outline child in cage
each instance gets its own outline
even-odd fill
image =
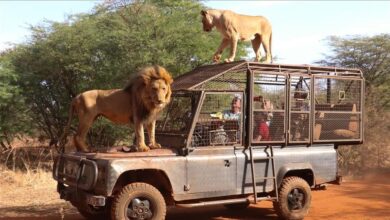
[[[263,112],[259,112],[261,113],[256,114],[255,118],[255,125],[256,123],[258,123],[257,127],[255,126],[256,129],[254,129],[254,141],[270,141],[269,128],[268,124],[267,123],[267,113]]]

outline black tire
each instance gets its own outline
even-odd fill
[[[242,203],[237,203],[229,204],[225,204],[224,207],[230,210],[242,210],[248,208],[250,204],[249,202],[246,202]]]
[[[295,176],[291,176],[284,179],[279,190],[279,202],[273,202],[274,207],[279,217],[283,219],[292,220],[299,220],[304,218],[308,213],[310,207],[311,199],[311,191],[310,187],[307,182],[303,179]]]
[[[138,219],[142,219],[161,220],[165,219],[166,213],[166,204],[164,199],[161,193],[156,188],[149,184],[145,183],[133,183],[127,185],[114,197],[111,208],[111,214],[112,220]]]

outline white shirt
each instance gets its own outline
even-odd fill
[[[235,113],[231,112],[231,110],[225,110],[223,113],[223,118],[229,120],[240,120],[241,114],[241,112]]]

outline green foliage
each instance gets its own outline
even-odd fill
[[[220,35],[215,31],[208,33],[204,33],[201,26],[200,10],[204,7],[197,1],[150,0],[152,1],[132,1],[127,4],[123,1],[121,7],[113,7],[113,5],[100,5],[95,8],[94,13],[73,15],[64,22],[53,22],[47,21],[43,24],[31,27],[31,38],[27,43],[19,45],[14,49],[1,55],[9,60],[7,70],[0,70],[16,83],[15,87],[7,86],[0,90],[1,97],[8,100],[16,94],[23,96],[24,100],[23,107],[29,110],[29,115],[34,123],[29,123],[28,126],[36,128],[36,133],[43,134],[52,140],[56,140],[61,134],[66,123],[71,99],[81,92],[92,89],[102,89],[121,88],[127,83],[127,79],[139,69],[144,66],[157,64],[165,67],[175,76],[190,70],[195,67],[210,62],[212,56],[220,42]],[[119,140],[129,136],[129,132],[112,125],[104,120],[99,120],[89,135],[89,141],[94,145],[114,144]],[[237,59],[245,55],[244,47],[240,45]],[[24,92],[18,94],[16,90]]]
[[[382,34],[371,37],[356,36],[343,38],[337,37],[329,37],[329,44],[332,50],[332,54],[328,55],[325,60],[318,62],[326,65],[357,68],[362,70],[366,81],[364,121],[365,129],[365,140],[364,144],[352,149],[346,148],[341,148],[341,154],[344,158],[342,164],[350,171],[352,166],[357,169],[390,167],[390,139],[388,135],[390,131],[390,122],[389,118],[390,114],[390,96],[388,95],[390,91],[390,34]]]
[[[359,36],[342,38],[336,37],[329,37],[329,44],[333,53],[320,62],[321,63],[327,65],[332,65],[344,67],[358,68],[362,70],[365,79],[366,91],[365,98],[367,115],[370,120],[368,122],[368,128],[371,128],[376,125],[376,121],[374,119],[383,115],[383,111],[388,111],[390,108],[390,97],[382,94],[388,94],[390,91],[390,34],[383,34],[371,37],[363,37]]]
[[[371,101],[373,97],[370,95],[377,94],[385,94],[390,92],[390,34],[382,34],[371,37],[366,37],[358,36],[342,38],[333,36],[329,38],[329,44],[332,50],[332,54],[327,56],[325,60],[319,62],[331,66],[336,66],[358,68],[362,70],[366,81],[367,96],[367,101]],[[390,108],[390,97],[388,96],[375,101],[374,103],[370,103],[380,108],[384,107],[388,109]]]
[[[27,126],[29,119],[28,115],[26,111],[25,103],[20,89],[17,84],[18,76],[12,67],[9,60],[5,57],[0,57],[0,123],[0,149],[7,149],[11,147],[11,142],[14,137],[19,134],[24,133],[28,133],[32,126]]]

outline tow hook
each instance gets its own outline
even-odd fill
[[[317,190],[326,190],[327,189],[327,185],[325,184],[320,184],[316,185],[314,189]]]

